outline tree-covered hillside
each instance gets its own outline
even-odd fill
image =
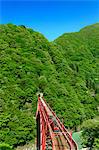
[[[78,109],[80,109],[80,113],[79,113],[82,120],[88,117],[89,118],[93,117],[94,115],[94,111],[91,110],[93,109],[97,109],[97,104],[99,104],[99,80],[98,76],[99,78],[99,24],[95,24],[95,25],[90,26],[83,29],[79,32],[74,33],[64,34],[53,42],[54,45],[58,46],[59,50],[59,53],[61,50],[62,57],[60,58],[65,58],[65,60],[67,63],[72,73],[68,74],[65,68],[64,69],[62,68],[64,67],[66,63],[62,63],[63,66],[61,67],[63,70],[59,71],[61,73],[60,75],[60,80],[63,77],[62,72],[64,75],[67,74],[65,78],[66,80],[64,81],[66,89],[68,84],[72,89],[71,90],[71,95],[70,93],[71,96],[74,90],[74,96],[72,97],[71,98],[77,102],[78,100],[80,103]],[[56,68],[59,69],[59,67]],[[82,109],[82,113],[81,111]]]
[[[99,102],[98,87],[98,75],[99,69],[98,65],[99,39],[99,24],[91,25],[93,26],[86,27],[79,32],[73,33],[64,34],[60,37],[54,41],[50,43],[43,35],[37,32],[22,25],[18,26],[10,24],[5,25],[0,25],[0,78],[1,82],[0,97],[0,141],[8,144],[15,147],[19,145],[23,145],[26,143],[32,142],[36,137],[35,114],[36,113],[37,97],[36,92],[43,92],[45,98],[50,105],[57,114],[60,119],[64,118],[64,125],[68,128],[75,128],[85,120],[95,117],[97,115],[98,111],[97,112]]]

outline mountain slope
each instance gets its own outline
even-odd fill
[[[0,103],[1,107],[0,112],[1,121],[0,128],[1,128],[0,133],[0,141],[5,142],[11,145],[15,146],[27,143],[35,138],[35,120],[33,119],[33,115],[32,102],[33,100],[33,109],[35,105],[35,107],[34,114],[36,110],[36,103],[33,97],[34,96],[37,100],[36,92],[38,91],[39,85],[38,81],[40,74],[44,67],[42,62],[45,61],[47,65],[47,58],[48,56],[50,60],[50,57],[47,52],[48,42],[42,35],[29,29],[24,28],[24,26],[22,26],[18,27],[14,25],[9,24],[7,25],[1,25],[0,28],[0,51],[1,63],[0,76],[1,82],[0,98],[1,96]],[[40,57],[41,59],[38,58]]]
[[[98,97],[99,97],[98,92],[98,52],[99,45],[98,41],[99,35],[99,24],[94,25],[84,28],[80,32],[72,33],[65,34],[60,37],[51,43],[41,34],[25,27],[26,26],[18,26],[10,24],[5,25],[0,25],[0,54],[1,62],[0,77],[1,81],[0,98],[1,96],[0,103],[1,107],[0,112],[1,113],[0,118],[1,122],[0,127],[0,141],[7,143],[15,147],[19,145],[23,145],[33,141],[36,133],[35,120],[33,116],[35,116],[36,108],[37,97],[36,93],[39,91],[44,93],[44,96],[50,105],[57,114],[62,121],[64,117],[64,123],[67,128],[75,128],[85,120],[93,117],[97,115]]]

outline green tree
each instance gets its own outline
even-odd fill
[[[82,127],[83,133],[82,131],[83,143],[86,147],[90,147],[90,149],[97,149],[99,146],[98,142],[99,142],[98,138],[99,140],[99,118],[94,118],[96,119],[91,119],[84,122]]]

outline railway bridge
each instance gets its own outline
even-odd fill
[[[73,140],[71,135],[67,130],[59,119],[49,105],[45,101],[43,96],[39,94],[38,99],[37,110],[36,114],[37,128],[37,150],[78,150],[78,148],[76,142]]]

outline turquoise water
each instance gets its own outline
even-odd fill
[[[74,139],[78,146],[78,149],[81,150],[82,148],[82,143],[80,135],[81,137],[81,131],[79,132],[74,132],[72,135],[73,139]]]

